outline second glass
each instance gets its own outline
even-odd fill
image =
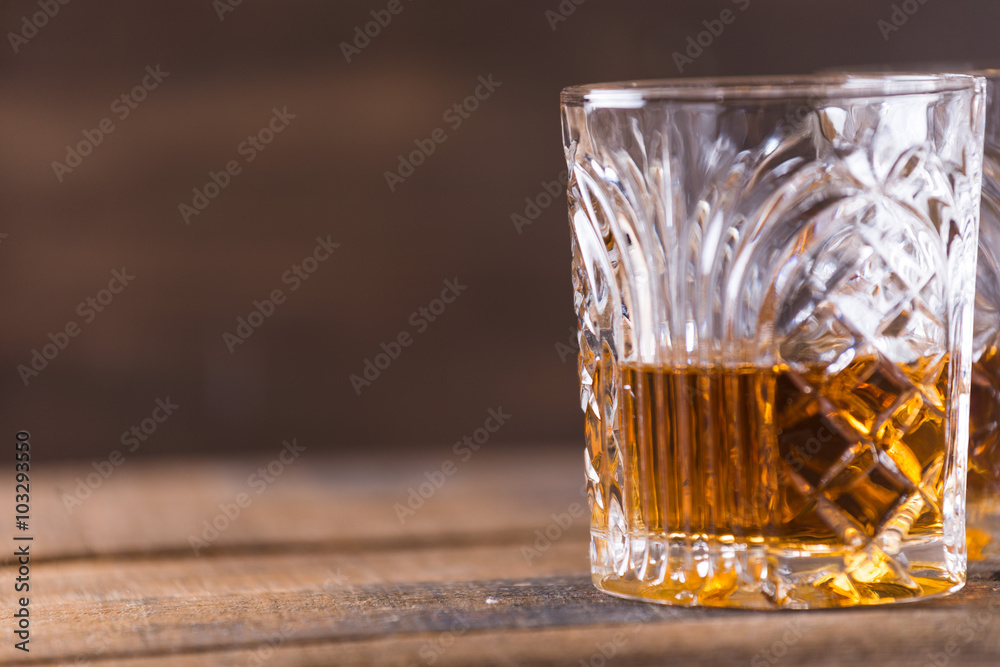
[[[881,64],[864,68],[865,73],[958,73],[983,77],[986,85],[986,112],[983,172],[972,361],[967,498],[967,541],[970,559],[1000,556],[1000,96],[1000,70],[966,63],[938,63]],[[844,67],[825,72],[846,74]]]
[[[673,604],[775,608],[846,606],[912,600],[956,590],[965,582],[964,494],[977,236],[983,142],[982,79],[953,75],[687,80],[598,85],[566,89],[562,96],[579,331],[581,399],[586,418],[588,492],[591,505],[591,563],[596,586],[615,595]]]
[[[967,526],[970,557],[1000,556],[1000,97],[1000,70],[992,69],[973,72],[985,78],[987,101],[980,232],[974,328],[970,420],[969,461],[967,500]]]

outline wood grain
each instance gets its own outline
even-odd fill
[[[689,665],[710,655],[716,664],[746,664],[769,649],[787,664],[913,663],[913,659],[943,651],[953,641],[961,650],[961,664],[986,664],[1000,654],[1000,584],[991,569],[979,568],[965,591],[948,599],[893,608],[805,613],[767,613],[663,607],[620,600],[600,594],[589,584],[582,541],[569,538],[554,545],[548,559],[527,563],[517,545],[331,555],[224,556],[219,558],[53,563],[37,571],[48,588],[37,609],[36,637],[43,638],[31,661],[84,662],[116,657],[147,658],[158,664],[251,664],[258,650],[272,644],[271,664],[322,664],[337,655],[336,664],[420,664],[436,653],[435,664],[576,664],[605,652],[624,664],[659,664],[654,656],[667,656]]]
[[[416,459],[397,461],[377,474],[371,462],[317,461],[286,471],[198,557],[187,542],[190,529],[244,483],[249,464],[177,462],[124,467],[68,518],[56,514],[54,487],[84,472],[79,468],[51,469],[43,478],[52,497],[35,513],[39,521],[32,564],[32,649],[29,655],[0,644],[2,664],[273,665],[664,665],[936,664],[997,664],[1000,653],[1000,563],[974,563],[967,588],[952,598],[894,607],[797,613],[672,608],[620,600],[597,592],[589,581],[586,532],[581,518],[548,546],[536,534],[579,498],[577,461],[556,453],[501,451],[459,470],[401,527],[390,506],[429,462]],[[11,581],[13,566],[0,567],[0,581]]]
[[[46,546],[38,548],[38,559],[63,559],[113,554],[192,553],[190,537],[202,535],[205,520],[210,522],[242,492],[252,500],[205,551],[334,547],[376,542],[387,546],[441,540],[475,542],[526,537],[551,522],[550,514],[565,512],[571,503],[583,503],[581,451],[550,448],[523,451],[485,448],[463,463],[448,450],[435,454],[329,458],[313,456],[309,449],[265,486],[249,479],[280,456],[280,446],[272,454],[238,462],[194,459],[157,462],[127,461],[78,503],[67,498],[84,496],[89,475],[92,482],[96,475],[92,466],[41,468],[33,476],[34,535]],[[456,460],[456,471],[401,523],[395,505],[407,506],[409,489],[419,489],[447,458]],[[2,562],[9,562],[10,554],[4,553]]]

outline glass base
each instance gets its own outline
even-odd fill
[[[614,542],[592,529],[591,552],[593,581],[599,590],[619,597],[670,605],[765,609],[805,609],[858,606],[914,601],[950,594],[964,587],[964,555],[946,547],[943,539],[904,544],[891,556],[871,542],[856,549],[808,546],[796,549],[778,548],[764,544],[741,544],[729,539],[693,539],[683,535],[634,536]]]

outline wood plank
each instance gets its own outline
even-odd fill
[[[344,639],[405,631],[418,632],[438,630],[440,621],[431,610],[454,615],[445,605],[453,598],[468,598],[471,589],[464,582],[485,581],[500,574],[515,581],[573,576],[586,569],[586,543],[579,536],[556,542],[544,555],[527,560],[519,545],[359,551],[321,554],[279,554],[168,558],[79,560],[38,564],[33,570],[33,581],[44,582],[33,603],[35,637],[39,639],[31,658],[73,659],[104,647],[118,654],[173,651],[179,645],[191,650],[249,644],[290,622],[300,637]],[[0,645],[0,659],[19,657],[7,646]],[[0,568],[0,580],[12,576],[13,568]],[[509,587],[515,585],[497,580],[493,587]],[[410,621],[398,620],[400,613],[409,614]]]
[[[870,609],[799,612],[753,612],[665,607],[621,600],[600,593],[589,583],[582,540],[567,537],[555,543],[545,557],[527,562],[519,547],[461,547],[418,551],[202,558],[59,562],[39,566],[36,579],[46,584],[35,608],[34,643],[28,662],[150,658],[152,664],[247,664],[262,641],[280,644],[276,664],[321,664],[335,657],[338,664],[403,664],[427,662],[430,653],[440,653],[434,664],[468,664],[477,655],[493,656],[485,664],[577,664],[599,655],[602,648],[624,664],[658,664],[655,656],[672,656],[684,665],[710,654],[720,664],[748,663],[768,650],[788,651],[788,664],[799,664],[811,656],[819,664],[852,664],[861,660],[899,664],[946,650],[950,641],[961,649],[963,665],[1000,656],[1000,564],[977,565],[972,581],[962,593],[933,602]],[[3,645],[0,656],[6,662],[24,658]]]
[[[37,537],[37,560],[116,554],[192,553],[191,536],[200,536],[220,512],[220,504],[230,505],[244,492],[251,501],[206,550],[267,550],[277,545],[307,549],[367,542],[389,545],[455,540],[470,542],[525,535],[550,523],[552,512],[565,512],[571,503],[585,504],[581,448],[484,448],[464,463],[446,447],[436,453],[332,458],[311,454],[306,443],[307,450],[265,486],[256,472],[272,463],[280,453],[239,462],[211,460],[126,461],[78,503],[68,498],[84,496],[88,474],[92,481],[101,479],[90,465],[37,466],[32,475],[32,533]],[[454,462],[457,470],[412,514],[399,518],[394,505],[407,506],[408,489],[428,483],[427,474],[435,475],[446,459]],[[0,562],[10,563],[11,554],[3,553]]]
[[[28,656],[0,643],[0,664],[43,663],[173,665],[228,664],[496,664],[700,664],[923,664],[941,652],[951,665],[1000,663],[1000,562],[973,563],[969,585],[960,594],[939,600],[892,607],[812,612],[754,612],[663,607],[615,599],[595,591],[588,578],[586,517],[581,516],[550,545],[535,543],[538,533],[580,499],[578,456],[541,450],[532,454],[497,449],[461,468],[402,526],[391,508],[424,474],[440,465],[441,458],[340,461],[317,458],[302,466],[291,465],[197,557],[187,540],[198,524],[247,485],[246,476],[262,463],[190,462],[129,463],[70,515],[59,503],[60,488],[86,471],[74,466],[46,469],[33,491],[36,540],[32,545],[32,651]],[[0,581],[12,581],[14,566],[0,566]],[[7,609],[13,597],[6,585],[1,599]]]
[[[720,667],[744,667],[748,665],[838,667],[849,665],[884,665],[888,667],[911,667],[935,664],[934,659],[945,660],[938,664],[995,667],[998,654],[996,644],[963,643],[965,618],[950,619],[948,628],[930,638],[889,616],[887,640],[882,627],[867,632],[855,627],[830,628],[823,619],[807,617],[764,626],[744,618],[712,626],[710,635],[687,623],[666,628],[664,623],[624,626],[620,625],[497,632],[409,636],[338,643],[297,644],[279,634],[257,647],[192,655],[102,661],[97,664],[110,666],[164,667],[181,664],[191,667],[214,666],[279,666],[322,667],[333,665],[404,667],[433,664],[438,667],[474,665],[502,667],[553,667],[574,666],[655,667],[709,665]],[[957,655],[941,657],[949,637],[957,637]],[[995,622],[978,635],[994,631]],[[910,624],[919,619],[907,617]]]

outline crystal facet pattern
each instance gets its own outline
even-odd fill
[[[776,608],[830,607],[919,599],[961,587],[965,574],[964,493],[968,421],[983,123],[981,83],[881,97],[855,96],[825,89],[800,99],[685,99],[571,95],[563,98],[575,299],[579,327],[581,404],[585,417],[587,490],[591,509],[591,556],[595,585],[615,595],[673,604]]]
[[[975,309],[971,401],[967,516],[970,557],[1000,557],[1000,96],[1000,71],[986,72],[987,95],[986,134],[982,191],[980,233]]]

